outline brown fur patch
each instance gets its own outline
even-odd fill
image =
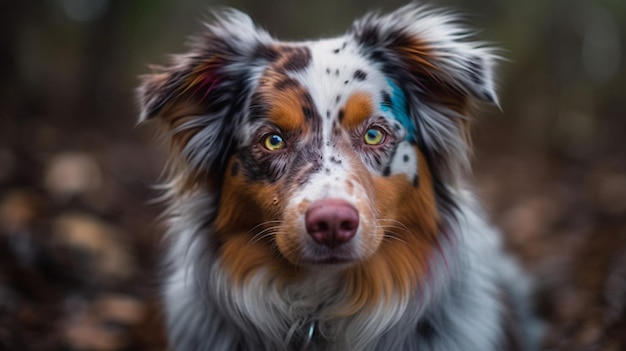
[[[433,53],[428,44],[415,37],[405,37],[398,40],[397,45],[393,47],[401,56],[406,63],[406,70],[413,76],[422,80],[424,85],[426,85],[428,93],[424,97],[426,100],[446,105],[447,107],[463,116],[468,116],[470,107],[468,96],[457,88],[439,78],[436,73],[440,73],[440,69],[436,63],[438,59]],[[454,122],[459,124],[459,128],[462,132],[462,136],[470,147],[471,146],[470,127],[469,119],[455,119]]]
[[[217,230],[224,233],[235,232],[248,231],[257,225],[267,221],[279,219],[285,205],[281,200],[285,198],[281,193],[279,183],[273,183],[248,181],[240,171],[235,176],[230,172],[226,172],[222,186],[222,190],[220,198],[219,211],[215,221],[215,225]],[[235,155],[231,159],[226,169],[230,169],[237,160]]]
[[[412,187],[412,181],[402,174],[385,177],[376,177],[373,182],[376,209],[380,226],[386,227],[386,236],[374,256],[357,266],[350,268],[346,273],[346,283],[351,300],[342,313],[349,315],[364,307],[371,308],[382,298],[389,299],[397,295],[406,296],[418,287],[428,270],[428,259],[437,246],[438,224],[439,220],[434,193],[432,178],[423,155],[418,151],[421,185],[417,188]]]
[[[277,61],[275,66],[278,71],[293,71],[302,70],[306,68],[310,64],[311,58],[311,53],[309,48],[303,46],[299,47],[295,46],[278,46],[275,50],[279,53],[279,57]]]
[[[357,127],[371,116],[373,112],[373,103],[372,98],[369,94],[362,92],[357,92],[351,96],[347,101],[345,107],[343,120],[341,121],[344,127],[348,129],[352,129]]]
[[[387,177],[372,176],[367,170],[354,180],[362,184],[371,196],[379,226],[384,228],[386,238],[368,238],[365,242],[371,242],[373,253],[371,257],[344,271],[344,278],[348,300],[341,310],[336,312],[338,316],[351,315],[364,308],[373,308],[382,300],[388,300],[397,296],[405,297],[416,290],[428,272],[428,260],[437,246],[439,216],[437,212],[432,178],[423,155],[417,150],[421,182],[418,188],[413,187],[412,181],[404,173]],[[250,183],[239,173],[226,172],[219,212],[215,222],[216,230],[220,235],[222,260],[236,283],[242,284],[260,268],[267,269],[272,277],[284,283],[297,281],[300,244],[297,222],[306,204],[301,204],[296,211],[286,211],[285,202],[289,191],[282,184]],[[368,235],[372,235],[377,229],[373,227],[367,229]],[[276,227],[258,237],[254,236],[271,227]],[[276,254],[276,247],[280,247],[280,254]],[[229,169],[236,160],[230,160]]]
[[[193,121],[197,116],[205,114],[213,108],[211,103],[215,98],[214,90],[223,78],[217,72],[224,64],[225,59],[223,55],[215,54],[205,59],[189,56],[178,56],[171,67],[153,67],[153,73],[143,77],[143,84],[140,90],[144,113],[146,118],[159,118],[161,134],[170,140],[170,153],[168,163],[168,169],[170,176],[170,183],[174,192],[181,196],[200,186],[214,187],[215,182],[214,176],[209,176],[206,170],[198,169],[191,169],[180,156],[181,152],[189,142],[203,127],[196,127],[181,129],[183,125]]]
[[[432,50],[427,43],[422,41],[418,38],[410,36],[400,35],[392,48],[401,55],[404,61],[406,62],[405,69],[417,76],[422,75],[426,75],[438,81],[432,73],[439,71],[439,69],[434,62],[438,59],[433,55]]]
[[[311,119],[316,112],[311,97],[303,86],[287,74],[290,71],[304,69],[310,64],[310,49],[303,47],[279,46],[274,48],[277,55],[276,61],[267,68],[260,80],[255,103],[263,106],[270,122],[285,132],[301,130],[306,125],[305,121]]]
[[[258,268],[270,269],[273,276],[287,279],[292,276],[295,268],[281,256],[273,254],[274,247],[272,231],[278,225],[275,221],[280,219],[284,206],[284,195],[280,194],[281,185],[261,182],[248,182],[240,172],[234,175],[227,171],[224,179],[218,213],[214,223],[216,231],[219,235],[221,257],[234,282],[242,285]],[[229,163],[229,170],[237,160],[234,156]]]
[[[304,124],[305,118],[301,102],[301,97],[304,92],[301,86],[295,82],[282,90],[277,90],[274,86],[276,81],[286,79],[281,75],[274,72],[269,72],[264,78],[258,91],[262,98],[262,103],[266,104],[269,121],[285,132],[295,131],[300,129]]]
[[[224,241],[221,250],[221,257],[226,269],[227,269],[234,284],[238,286],[244,285],[249,279],[253,278],[256,272],[260,269],[267,271],[268,275],[280,285],[297,278],[298,268],[292,265],[281,256],[272,254],[272,247],[266,242],[252,242],[248,233],[244,232],[242,233],[230,233],[228,240]]]
[[[377,218],[377,226],[384,228],[377,239],[368,238],[365,243],[372,246],[372,256],[344,271],[345,284],[348,302],[338,315],[350,315],[363,308],[373,308],[379,301],[409,294],[419,287],[428,272],[428,259],[436,248],[439,222],[432,180],[425,158],[416,147],[420,172],[420,185],[414,188],[413,180],[402,174],[385,177],[372,176],[365,168],[356,171],[355,181],[367,189],[373,206],[371,215]],[[285,207],[289,191],[283,183],[249,182],[241,173],[226,172],[219,209],[215,224],[221,243],[221,255],[235,282],[243,283],[252,273],[261,268],[270,270],[275,278],[293,282],[296,277],[298,258],[302,241],[299,225],[303,210],[302,205],[294,211],[287,211]],[[286,74],[287,70],[304,68],[306,55],[294,48],[283,50],[277,47],[278,58],[263,74],[256,95],[256,103],[263,107],[269,121],[284,131],[307,130],[314,105],[304,87]],[[372,96],[358,91],[348,98],[344,110],[343,127],[353,129],[370,117],[374,110]],[[405,51],[406,56],[419,63],[422,68],[421,74],[427,74],[428,69],[436,69],[428,59],[426,47],[415,47]],[[370,236],[378,229],[373,227],[367,231]],[[262,230],[271,230],[256,237]],[[344,151],[349,155],[353,150]]]

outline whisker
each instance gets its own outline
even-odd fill
[[[398,241],[408,246],[409,246],[407,242],[403,239],[397,236],[399,234],[391,232],[386,232],[386,233],[383,237],[383,239],[394,240]],[[394,234],[396,235],[391,235]]]
[[[251,234],[263,227],[265,227],[257,233],[253,235],[251,239],[249,240],[248,244],[251,245],[273,234],[273,232],[277,230],[283,222],[282,220],[271,220],[262,222],[248,230],[247,234]]]
[[[266,228],[261,231],[253,236],[249,241],[248,243],[251,245],[267,237],[277,234],[277,229],[281,228],[278,226],[272,226],[267,228]]]
[[[408,246],[408,244],[405,240],[401,238],[401,234],[391,229],[401,229],[408,232],[409,230],[406,226],[388,225],[378,225],[377,228],[382,229],[383,233],[383,241],[384,239],[391,240],[396,240],[403,243]],[[400,222],[396,221],[396,222],[401,224]]]
[[[278,220],[269,220],[271,221],[266,221],[259,224],[251,228],[247,233],[248,234],[252,233],[252,232],[261,227],[265,226],[269,224],[277,223],[279,224],[283,222],[284,221]]]
[[[410,232],[407,228],[393,225],[378,225],[378,228],[380,228],[384,230],[389,229],[398,229],[402,230],[402,232],[410,233]]]
[[[385,221],[392,222],[398,226],[399,227],[407,231],[411,231],[410,230],[406,225],[399,221],[394,219],[382,218],[377,220],[380,221]]]

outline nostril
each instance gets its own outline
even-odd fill
[[[312,204],[305,214],[305,220],[306,230],[313,240],[320,244],[333,248],[349,241],[354,237],[357,231],[359,222],[359,214],[355,207],[346,201],[338,199],[327,199],[320,200]]]
[[[345,230],[352,230],[356,228],[357,224],[353,221],[343,221],[342,223],[341,221],[340,229]]]

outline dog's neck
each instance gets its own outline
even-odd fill
[[[300,327],[300,331],[301,338],[296,338],[295,340],[291,340],[293,338],[289,335],[286,336],[286,340],[290,340],[290,344],[292,345],[292,349],[297,350],[306,351],[310,350],[310,346],[312,345],[314,336],[316,335],[317,329],[317,321],[314,319],[310,319]]]

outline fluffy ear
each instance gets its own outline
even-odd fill
[[[189,53],[182,55],[174,56],[169,66],[154,68],[154,73],[144,76],[138,94],[141,110],[140,121],[155,118],[159,119],[170,138],[175,158],[182,156],[181,162],[191,173],[201,171],[217,171],[215,167],[223,167],[233,144],[233,132],[243,117],[255,76],[259,74],[259,70],[272,55],[271,45],[272,39],[267,33],[255,27],[250,18],[242,13],[233,10],[216,14],[217,21],[213,24],[207,25],[205,32],[191,40]]]
[[[468,122],[468,111],[471,100],[480,100],[497,104],[492,74],[495,57],[490,49],[484,47],[482,43],[469,41],[470,32],[461,26],[454,16],[412,4],[384,16],[370,15],[354,23],[350,33],[360,45],[362,52],[384,71],[394,88],[399,87],[402,93],[406,95],[408,113],[414,125],[414,140],[427,151],[435,166],[441,168],[444,174],[455,175],[459,169],[468,164],[469,141]]]

